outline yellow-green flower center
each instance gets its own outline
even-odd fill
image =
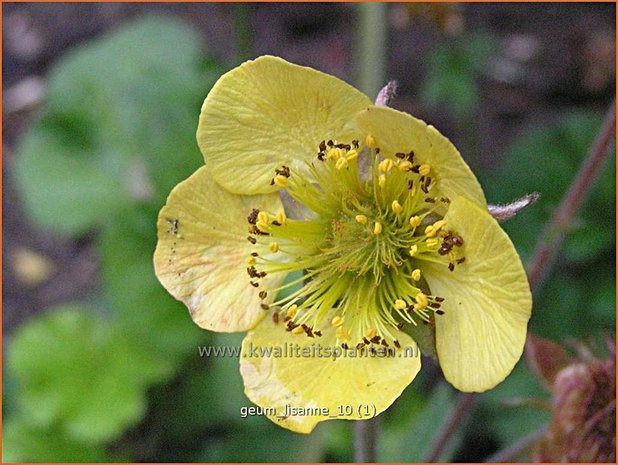
[[[257,249],[248,259],[247,271],[253,287],[260,288],[260,279],[270,273],[303,272],[300,277],[276,289],[259,289],[260,297],[264,299],[268,293],[296,289],[263,309],[273,309],[275,322],[282,321],[286,330],[312,337],[321,335],[321,329],[330,324],[336,328],[336,336],[342,345],[354,344],[358,347],[377,344],[398,346],[397,333],[406,323],[431,322],[433,316],[442,314],[440,297],[432,295],[422,275],[423,261],[441,263],[451,271],[464,260],[462,252],[463,240],[443,219],[450,200],[438,194],[430,165],[415,163],[414,151],[396,153],[394,158],[383,157],[372,136],[368,136],[362,145],[357,140],[345,145],[323,140],[318,146],[316,161],[309,165],[312,181],[283,166],[276,170],[271,183],[285,189],[297,205],[296,219],[288,218],[285,213],[254,210],[249,214],[249,240]],[[267,249],[281,259],[275,261],[263,258],[259,252]]]

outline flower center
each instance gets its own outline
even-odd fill
[[[261,304],[265,310],[272,309],[274,322],[282,320],[286,330],[311,337],[320,336],[325,325],[335,326],[337,340],[343,345],[370,346],[375,344],[399,346],[397,334],[405,324],[430,323],[435,315],[441,315],[443,298],[431,294],[422,272],[424,262],[440,263],[451,271],[466,259],[462,254],[463,240],[443,219],[450,200],[440,195],[429,164],[416,164],[414,151],[400,152],[391,157],[383,156],[370,134],[362,145],[357,141],[342,145],[329,140],[319,143],[316,161],[308,165],[311,180],[283,166],[275,171],[271,184],[284,188],[300,208],[299,219],[287,218],[284,212],[266,212],[255,209],[248,215],[250,242],[256,245],[256,251],[249,257],[247,270],[253,287],[260,288],[260,279],[270,273],[297,273],[298,277],[276,289],[260,290],[262,300],[269,292],[281,293],[272,305]],[[260,254],[267,248],[279,259],[275,261]]]

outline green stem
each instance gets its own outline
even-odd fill
[[[358,46],[356,51],[357,75],[357,87],[368,96],[375,97],[386,82],[385,75],[387,56],[386,44],[388,32],[387,7],[385,3],[369,3],[358,3],[358,30],[359,36],[357,40]]]
[[[250,7],[252,6],[247,3],[235,3],[232,5],[233,11],[234,42],[237,61],[241,63],[251,58],[252,40],[250,21]]]

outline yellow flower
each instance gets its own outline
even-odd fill
[[[454,146],[432,126],[397,110],[373,106],[369,98],[334,77],[268,55],[245,63],[221,77],[203,104],[196,138],[207,164],[173,190],[158,219],[158,243],[154,260],[157,276],[170,293],[185,303],[198,326],[215,331],[247,331],[240,366],[247,396],[258,405],[270,408],[270,419],[297,432],[310,432],[318,422],[332,418],[359,419],[382,412],[397,398],[420,370],[420,358],[412,334],[421,327],[435,332],[435,350],[446,379],[461,391],[485,391],[506,378],[522,354],[531,307],[530,291],[522,264],[510,240],[488,212],[482,189]],[[297,208],[289,209],[287,218],[278,191],[285,191]],[[286,406],[302,410],[303,414],[286,414]],[[289,273],[301,271],[301,277],[284,281]],[[282,348],[292,348],[292,355],[283,356]],[[354,415],[341,412],[350,405]]]

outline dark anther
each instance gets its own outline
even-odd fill
[[[380,153],[380,148],[378,147],[375,148],[375,153],[378,154]]]
[[[412,179],[408,179],[407,183],[407,187],[410,191],[413,188],[414,184],[413,180]]]
[[[443,315],[445,312],[443,310],[437,309],[435,313],[439,315]]]
[[[441,202],[446,203],[450,203],[450,199],[446,197],[441,197],[440,200]]]
[[[334,144],[335,143],[331,140],[327,140],[329,141],[326,143],[328,147],[332,147]]]
[[[253,252],[252,251],[251,256],[256,257],[258,257],[258,253],[257,252]]]
[[[359,148],[359,141],[357,140],[353,140],[352,142],[352,146],[357,149]]]
[[[440,303],[430,303],[430,306],[435,309],[437,309],[441,307]]]
[[[279,320],[279,314],[278,312],[274,312],[272,316],[272,319],[275,324],[278,324]]]
[[[270,308],[269,305],[265,304],[261,303],[263,304],[260,304],[261,308],[264,310],[268,310]]]
[[[420,169],[420,165],[416,164],[418,165],[413,165],[411,169],[411,171],[418,174]]]
[[[319,330],[315,330],[314,332],[314,336],[315,335],[319,337],[323,336],[322,335],[321,331]]]
[[[462,246],[464,242],[462,238],[460,236],[454,235],[453,234],[452,240],[453,244],[458,247],[460,247]]]
[[[434,300],[437,302],[443,302],[445,299],[442,297],[437,296],[433,298],[435,299]]]
[[[426,184],[421,184],[421,190],[426,194],[430,193],[429,192],[427,187]]]
[[[253,278],[259,277],[259,274],[254,266],[251,266],[246,269],[249,276]]]
[[[275,170],[275,173],[279,175],[281,175],[287,178],[291,177],[290,176],[290,168],[284,165],[282,167]]]
[[[317,157],[320,161],[324,161],[325,159],[325,154],[323,152],[319,152]]]
[[[269,184],[271,186],[275,185],[274,184],[274,178],[272,178]]]
[[[376,344],[379,343],[380,343],[381,337],[378,335],[377,335],[370,339],[371,342]]]
[[[259,295],[260,299],[265,299],[267,296],[267,292],[263,290],[261,291],[260,291]]]
[[[399,322],[396,326],[398,330],[401,330],[403,328],[404,324],[404,322]]]
[[[452,271],[450,272],[454,271],[455,265],[453,263],[449,263],[448,267],[449,271]]]
[[[451,247],[446,244],[443,244],[438,251],[439,255],[443,255],[442,256],[446,255],[450,252],[451,248]]]
[[[370,345],[370,341],[365,337],[363,337],[363,343],[366,345]]]
[[[303,329],[309,338],[314,336],[312,330],[312,328],[305,324],[303,324],[301,325]]]
[[[399,152],[395,154],[396,157],[400,159],[402,159],[406,158],[406,154],[402,152]]]
[[[320,152],[324,152],[326,149],[326,144],[324,140],[322,140],[319,145],[319,150]]]
[[[342,343],[341,346],[344,350],[348,350],[349,346],[345,343]]]
[[[259,213],[259,210],[257,209],[252,209],[251,213],[247,217],[249,224],[254,224],[257,222],[257,218]]]
[[[259,283],[251,281],[250,282],[251,286],[255,287],[255,288],[259,287]]]
[[[257,240],[254,238],[250,236],[248,237],[247,238],[247,239],[250,243],[255,244],[256,244]]]
[[[273,220],[271,224],[275,226],[281,226],[281,223],[276,220]]]
[[[407,157],[407,160],[411,162],[413,162],[413,161],[415,154],[413,150],[412,150],[408,153]]]
[[[465,261],[465,257],[461,257],[463,258],[460,258],[456,261],[458,265],[459,264],[464,263]]]
[[[435,203],[435,199],[430,197],[428,197],[424,199],[425,202],[430,203]]]
[[[262,271],[258,273],[258,277],[261,278],[265,278],[263,277],[267,276],[267,273],[264,271]]]
[[[398,340],[394,340],[393,343],[395,346],[395,347],[399,349],[400,347],[401,349],[401,346]]]

